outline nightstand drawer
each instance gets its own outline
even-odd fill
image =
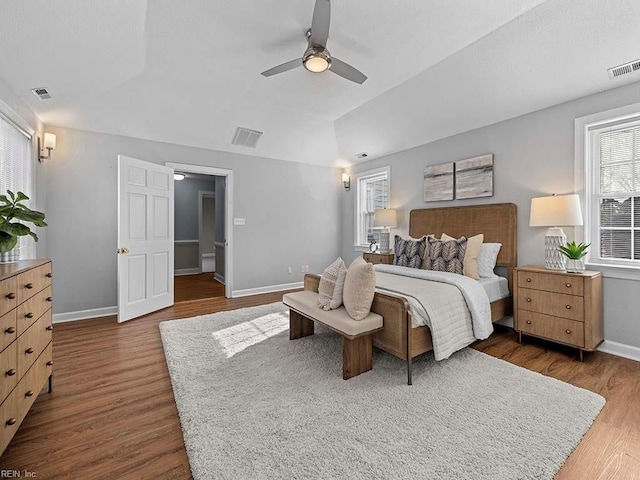
[[[573,276],[523,271],[519,271],[517,281],[518,287],[554,292],[571,295],[582,296],[584,291],[583,278]]]
[[[394,253],[363,253],[363,258],[366,262],[374,264],[393,264]]]
[[[522,332],[578,347],[584,347],[584,324],[580,322],[567,319],[554,317],[518,309],[517,314],[518,329]]]
[[[523,288],[518,288],[518,294],[517,307],[519,309],[580,321],[584,321],[584,312],[583,297],[574,296]]]

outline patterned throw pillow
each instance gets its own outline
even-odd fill
[[[404,239],[397,235],[395,235],[395,243],[393,264],[396,265],[414,268],[422,268],[424,258],[425,254],[427,237],[425,236],[417,240],[411,239]]]
[[[433,238],[427,238],[428,243],[427,250],[424,262],[424,268],[428,270],[447,272],[463,275],[464,260],[467,244],[467,240],[464,236],[459,239],[447,241],[443,241]]]
[[[318,306],[324,310],[330,310],[338,308],[343,304],[343,290],[347,269],[343,259],[339,258],[325,269],[322,274],[319,285],[318,294]]]

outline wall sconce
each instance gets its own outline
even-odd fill
[[[44,147],[48,152],[47,156],[42,155],[42,152],[40,144],[40,137],[38,137],[38,143],[39,161],[42,162],[45,160],[51,160],[51,151],[56,148],[56,134],[46,133],[44,135]]]
[[[350,190],[350,176],[346,173],[342,173],[342,180],[345,190]]]
[[[186,176],[184,173],[176,172],[175,171],[173,178],[174,176],[174,180],[179,181],[180,181],[184,180]]]

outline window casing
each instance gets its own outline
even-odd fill
[[[591,244],[587,262],[598,264],[640,269],[640,115],[604,122],[587,127],[585,202],[585,240]]]
[[[33,153],[32,139],[34,133],[19,117],[0,105],[0,194],[6,194],[7,189],[15,192],[22,191],[31,199],[26,203],[30,208],[34,208]],[[20,259],[35,258],[35,243],[31,236],[24,236],[19,238],[16,248]]]
[[[374,214],[377,209],[389,208],[390,174],[390,167],[384,167],[382,168],[361,173],[356,178],[356,201],[355,224],[355,248],[362,249],[368,248],[372,240],[379,242],[380,229],[373,227]]]

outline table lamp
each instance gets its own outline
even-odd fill
[[[574,226],[583,225],[579,196],[575,194],[531,198],[530,227],[545,226],[550,227],[545,236],[545,268],[552,270],[565,270],[565,257],[558,248],[566,244],[566,236],[560,226]]]
[[[390,235],[389,228],[393,228],[397,226],[397,213],[395,209],[376,209],[374,216],[374,227],[383,227],[383,229],[380,233],[380,253],[387,253],[390,251],[389,244],[389,239]]]

